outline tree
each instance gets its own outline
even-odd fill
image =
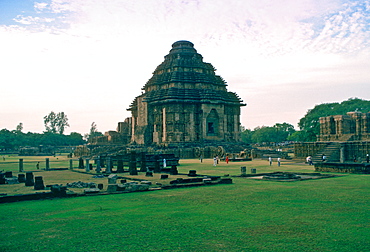
[[[64,112],[60,112],[57,114],[55,114],[52,110],[48,115],[44,117],[44,123],[46,130],[46,132],[53,133],[63,134],[66,127],[69,127],[68,120],[68,119]]]
[[[84,137],[87,141],[88,141],[94,138],[99,136],[103,136],[103,134],[97,130],[97,126],[95,122],[92,122],[89,134],[85,134]]]
[[[364,100],[357,98],[351,98],[346,101],[339,103],[327,103],[316,105],[313,109],[309,109],[305,116],[301,118],[298,125],[303,133],[299,134],[300,141],[316,141],[316,136],[320,134],[320,129],[319,118],[334,115],[344,115],[349,112],[357,111],[359,112],[366,113],[370,111],[370,101]]]
[[[64,112],[59,112],[57,115],[57,121],[56,125],[57,127],[57,131],[59,134],[63,134],[65,129],[65,128],[71,126],[68,123],[68,119]]]
[[[294,126],[288,123],[284,122],[285,123],[277,123],[273,126],[271,127],[267,126],[257,127],[252,131],[251,130],[242,128],[241,136],[242,140],[243,141],[249,143],[278,143],[283,142],[288,140],[288,137],[295,133],[295,131]]]
[[[249,129],[245,129],[242,125],[241,132],[241,141],[248,143],[251,143],[252,141],[252,139],[253,131]]]
[[[22,132],[23,128],[23,123],[19,123],[16,128],[16,132]]]

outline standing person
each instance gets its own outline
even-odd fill
[[[312,160],[311,156],[308,156],[306,159],[307,163],[310,165],[312,165]]]
[[[215,155],[213,159],[214,163],[213,161],[213,166],[216,166],[217,164],[217,159]]]
[[[369,163],[369,154],[366,154],[366,162]]]
[[[227,165],[229,161],[229,157],[227,156],[226,156],[226,160],[225,158]]]
[[[268,160],[269,160],[269,164],[271,167],[272,164],[272,160],[271,155]]]
[[[166,168],[167,167],[166,160],[167,159],[163,159],[163,168]]]
[[[280,167],[280,164],[281,160],[279,156],[277,159],[278,167]]]
[[[201,154],[200,157],[200,162],[202,163],[203,158]]]
[[[216,159],[218,165],[219,162],[219,158],[217,154]]]
[[[326,161],[326,157],[324,153],[322,156],[322,162],[325,162]]]

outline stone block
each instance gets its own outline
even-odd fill
[[[18,174],[18,182],[21,183],[25,183],[26,181],[25,174]]]
[[[143,191],[147,191],[149,189],[149,185],[145,184],[129,184],[126,189],[126,190],[130,192]]]
[[[6,178],[6,183],[9,184],[18,184],[19,183],[18,178],[17,178],[11,177],[13,178]]]
[[[197,176],[196,171],[197,170],[189,170],[188,176],[190,177],[194,177]]]
[[[84,193],[86,194],[90,194],[99,193],[100,191],[100,189],[96,188],[86,188],[88,189],[84,189]]]
[[[108,184],[116,184],[116,183],[118,176],[116,174],[112,174],[108,176]]]
[[[142,181],[139,183],[144,184],[150,185],[153,183],[150,181]]]
[[[117,184],[108,184],[107,191],[108,192],[116,192],[117,190]]]

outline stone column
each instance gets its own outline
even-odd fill
[[[96,164],[96,172],[99,173],[101,172],[100,157],[97,157]]]
[[[78,168],[81,169],[85,168],[84,167],[84,162],[82,158],[80,156],[79,160],[79,164]]]
[[[47,158],[45,159],[46,163],[46,167],[45,170],[50,170],[49,158]]]
[[[161,171],[160,160],[158,156],[156,154],[155,158],[154,171],[154,173],[160,173]]]
[[[145,172],[147,171],[146,162],[146,154],[147,153],[143,152],[141,154],[141,161],[140,168],[140,172]]]
[[[24,171],[23,164],[23,159],[19,159],[19,172],[23,172]]]
[[[166,142],[167,139],[166,138],[167,133],[166,130],[166,108],[163,108],[162,111],[162,121],[163,119],[162,124],[162,142]]]
[[[117,173],[123,173],[124,171],[123,159],[122,157],[118,157],[117,164]]]
[[[106,173],[109,173],[110,175],[111,171],[111,158],[107,156],[106,159]]]
[[[85,166],[85,170],[86,172],[90,172],[90,168],[89,159],[85,159],[87,160],[84,162],[86,162]]]
[[[34,177],[32,172],[26,172],[26,177],[25,186],[33,186],[34,184]]]
[[[246,167],[241,167],[241,176],[245,176],[246,174]]]
[[[340,149],[340,163],[344,163],[345,159],[344,153],[345,155],[344,150],[344,149],[342,146]]]
[[[43,180],[43,177],[41,176],[37,176],[35,177],[34,186],[34,190],[44,190],[45,188]]]
[[[138,173],[137,174],[136,159],[136,152],[132,151],[131,154],[129,165],[129,174],[132,175],[137,175]]]

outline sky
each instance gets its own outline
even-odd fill
[[[204,62],[210,63],[217,69],[216,74],[221,76],[227,82],[229,91],[237,93],[247,106],[241,108],[241,125],[252,130],[258,126],[272,126],[277,123],[290,123],[298,129],[297,123],[309,110],[322,103],[341,102],[350,98],[370,99],[370,0],[140,0],[0,0],[0,129],[15,130],[19,123],[23,123],[23,132],[42,133],[45,129],[43,118],[51,112],[63,112],[67,115],[70,126],[66,130],[66,134],[72,132],[89,133],[93,121],[101,132],[116,129],[118,123],[131,115],[127,109],[136,96],[141,95],[141,89],[152,76],[153,72],[169,52],[173,43],[179,40],[189,40],[203,57]]]

